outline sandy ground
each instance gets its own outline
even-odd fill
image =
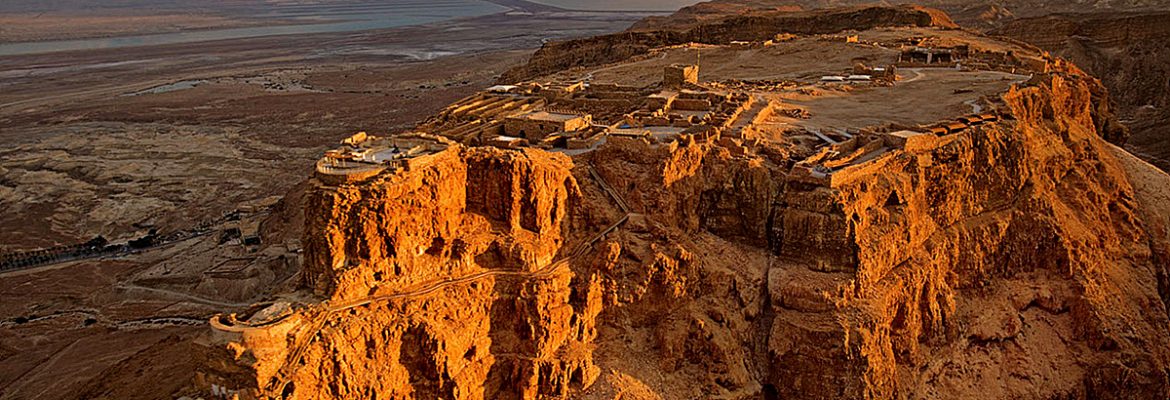
[[[799,96],[785,100],[810,111],[811,118],[797,124],[816,129],[839,129],[877,125],[892,122],[908,125],[931,124],[956,116],[976,112],[979,100],[1005,91],[1014,83],[1025,81],[1027,76],[991,71],[966,72],[943,68],[924,68],[903,71],[903,75],[916,80],[898,83],[891,87],[869,87],[853,90],[848,93],[825,91],[819,96]]]
[[[700,80],[784,80],[793,81],[812,89],[811,95],[794,92],[764,96],[778,101],[786,106],[808,110],[812,118],[805,120],[782,118],[782,122],[815,130],[857,128],[894,122],[907,125],[930,124],[952,117],[982,110],[981,99],[1007,90],[1012,84],[1027,80],[1028,76],[992,71],[961,71],[948,68],[928,68],[906,69],[899,71],[900,81],[890,87],[862,85],[822,85],[819,80],[826,75],[848,75],[855,60],[861,60],[871,66],[883,66],[896,63],[900,51],[894,49],[816,37],[806,37],[761,48],[737,49],[733,47],[701,45],[673,48],[648,55],[639,61],[596,68],[583,73],[595,81],[641,86],[660,81],[663,67],[679,63],[700,63]],[[865,32],[867,39],[891,41],[897,36],[892,32],[875,30]],[[563,76],[581,75],[574,71]],[[962,33],[945,33],[945,37]],[[1002,46],[988,43],[987,47]]]
[[[29,398],[71,398],[77,395],[82,385],[116,363],[172,336],[190,337],[201,329],[186,322],[136,326],[128,323],[148,315],[197,320],[209,317],[214,308],[156,296],[150,297],[116,292],[110,285],[141,266],[137,262],[117,261],[81,262],[37,272],[4,277],[0,290],[5,319],[0,325],[0,351],[4,358],[0,372],[0,398],[10,399]]]
[[[45,15],[41,13],[2,13],[0,19],[0,43],[51,40],[59,40],[161,33],[267,25],[278,23],[278,21],[249,20],[215,15],[175,14],[137,15],[132,16],[118,15]]]
[[[405,130],[442,106],[492,84],[508,66],[524,61],[528,49],[549,35],[584,35],[623,28],[624,23],[593,18],[511,18],[499,16],[388,31],[254,39],[192,44],[0,58],[0,140],[7,145],[0,152],[0,223],[9,228],[0,233],[0,251],[76,243],[101,235],[109,239],[137,236],[152,228],[169,231],[219,217],[240,202],[282,193],[305,177],[315,157],[328,145],[356,131],[383,133]],[[178,82],[200,82],[188,89],[148,92]],[[493,53],[479,53],[482,48],[504,49]]]

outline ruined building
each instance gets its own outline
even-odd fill
[[[664,68],[664,75],[663,86],[667,88],[677,89],[682,87],[687,84],[698,84],[699,65],[672,64]]]

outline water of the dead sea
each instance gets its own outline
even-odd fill
[[[277,8],[263,16],[284,20],[305,20],[306,24],[281,25],[223,29],[105,38],[13,43],[0,43],[0,56],[22,55],[77,50],[108,49],[137,46],[171,44],[280,35],[345,32],[392,28],[429,23],[457,18],[478,16],[508,11],[508,8],[480,0],[399,0],[385,3],[369,3],[347,6],[314,5]]]
[[[534,2],[569,9],[579,10],[600,11],[673,11],[683,7],[695,4],[704,0],[528,0]]]

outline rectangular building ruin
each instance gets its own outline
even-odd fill
[[[696,65],[673,64],[664,68],[663,87],[670,88],[679,88],[683,87],[687,84],[698,84],[699,67]]]
[[[524,138],[533,141],[540,140],[551,134],[558,132],[573,132],[592,126],[592,117],[588,114],[577,114],[542,111],[535,111],[520,115],[506,118],[504,124],[505,136]]]

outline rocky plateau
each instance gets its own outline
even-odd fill
[[[302,190],[304,264],[292,283],[253,306],[213,317],[209,332],[197,341],[201,363],[189,390],[200,395],[238,398],[521,399],[1037,398],[1167,398],[1170,391],[1170,176],[1119,147],[1128,138],[1101,80],[1035,46],[959,29],[943,11],[912,6],[866,7],[813,11],[770,10],[693,21],[683,28],[661,28],[652,19],[628,32],[547,44],[526,63],[504,74],[500,82],[530,88],[521,94],[479,94],[455,104],[401,138],[431,142],[424,155],[365,174],[336,174],[348,164],[325,157]],[[668,91],[668,78],[653,78],[672,62],[698,59],[697,81],[683,88],[739,106],[724,126],[683,130],[669,140],[614,133],[670,112],[630,120],[655,99],[625,93]],[[612,127],[605,139],[579,151],[537,146],[484,146],[510,130],[486,110],[539,104],[546,110],[615,108],[628,113],[593,113],[593,125]],[[967,51],[997,63],[982,70],[904,64],[888,85],[819,83],[823,71],[906,62],[891,44],[908,41]],[[939,120],[969,119],[973,107],[980,121],[923,134]],[[580,90],[585,94],[557,94],[557,82],[587,82]]]

